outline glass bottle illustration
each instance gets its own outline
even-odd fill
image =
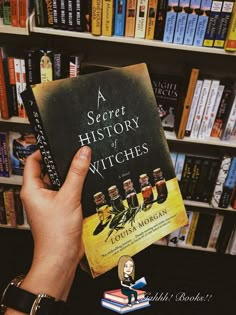
[[[155,185],[157,192],[157,201],[158,203],[162,203],[167,199],[168,193],[166,182],[162,172],[161,168],[157,168],[153,170],[153,174]]]
[[[125,191],[126,199],[129,207],[132,208],[136,208],[140,205],[139,204],[136,191],[133,186],[133,181],[132,183],[131,179],[129,179],[123,182],[123,186]]]
[[[111,214],[110,207],[107,202],[103,193],[101,192],[97,192],[99,193],[94,194],[94,201],[96,205],[96,209],[100,222],[100,223],[104,228],[110,220],[111,218]]]
[[[123,203],[123,200],[116,185],[114,185],[108,188],[108,192],[110,197],[110,203],[114,212],[121,212],[125,210],[125,207]]]
[[[141,187],[141,191],[146,208],[150,208],[152,203],[154,199],[153,191],[152,190],[152,186],[150,182],[149,181],[149,176],[148,178],[147,174],[143,174],[141,175],[140,175],[139,179]]]

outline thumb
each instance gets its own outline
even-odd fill
[[[89,167],[91,159],[91,150],[89,147],[85,146],[81,148],[80,148],[74,156],[73,160],[72,161],[65,181],[63,185],[60,190],[62,190],[66,197],[67,196],[76,196],[76,198],[81,195],[83,187],[84,181],[86,177]]]

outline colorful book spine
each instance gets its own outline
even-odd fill
[[[188,9],[190,4],[190,0],[179,0],[179,7],[181,11],[177,13],[176,26],[175,25],[174,37],[173,42],[177,44],[183,44],[184,37],[185,33],[185,31],[188,15]]]
[[[53,0],[47,0],[46,3],[46,13],[47,21],[46,21],[48,26],[51,27],[53,27]]]
[[[157,8],[158,0],[149,0],[148,7],[147,22],[146,26],[146,30],[145,39],[150,39],[150,40],[154,39],[154,35],[156,22]]]
[[[221,12],[223,1],[223,0],[219,1],[212,1],[211,9],[206,30],[204,39],[203,44],[203,46],[210,47],[212,47],[214,42],[216,31],[216,30],[218,26]]]
[[[208,131],[208,124],[210,117],[212,114],[213,108],[215,104],[218,90],[220,82],[219,80],[212,80],[211,86],[209,91],[207,101],[205,106],[198,134],[198,138],[203,139],[207,137]]]
[[[15,72],[14,61],[14,57],[7,57],[8,66],[9,82],[11,86],[12,90],[12,100],[13,114],[14,116],[18,116],[18,109],[17,98],[16,87]]]
[[[200,15],[200,8],[201,0],[191,0],[190,5],[190,11],[187,18],[186,28],[185,31],[183,44],[186,45],[192,45],[193,43],[195,32],[196,27],[199,15]]]
[[[6,211],[5,212],[4,196],[4,190],[3,186],[0,186],[0,224],[7,224]]]
[[[137,15],[136,7],[137,9],[137,0],[127,0],[126,11],[125,31],[125,36],[128,37],[134,37],[135,35],[136,13]]]
[[[48,50],[41,50],[39,51],[40,65],[40,73],[41,83],[42,83],[54,80],[53,79],[53,55],[52,51]]]
[[[19,0],[10,0],[11,19],[11,25],[14,27],[19,27]]]
[[[126,0],[115,0],[115,4],[114,19],[114,35],[119,36],[124,36],[125,29],[126,5]]]
[[[29,15],[30,9],[30,1],[28,0],[19,0],[19,26],[23,28],[26,28],[27,24],[27,20]]]
[[[202,15],[199,16],[196,28],[193,44],[195,46],[202,46],[205,35],[206,30],[208,22],[210,10],[211,8],[212,0],[202,0],[200,10],[201,8]]]
[[[102,11],[102,35],[105,36],[112,36],[113,34],[113,23],[114,5],[114,1],[112,0],[103,0]]]
[[[168,2],[168,6],[166,16],[165,26],[164,31],[163,42],[172,43],[173,41],[175,28],[177,16],[176,8],[177,8],[179,4],[179,0],[169,0]]]
[[[186,244],[188,245],[192,245],[193,243],[194,238],[197,225],[199,217],[199,211],[194,211],[192,217],[191,223],[189,229],[188,236],[187,234]]]
[[[164,32],[166,17],[168,2],[168,0],[158,0],[157,9],[157,14],[155,28],[154,35],[154,39],[159,40],[163,40]]]
[[[201,171],[202,158],[196,156],[195,160],[194,158],[193,166],[191,171],[189,183],[185,197],[186,200],[196,200],[196,193],[198,182],[200,177]]]
[[[187,155],[186,154],[185,160],[181,177],[181,180],[179,184],[181,192],[183,199],[186,199],[188,193],[188,189],[190,184],[191,178],[191,176],[193,169],[196,157],[195,156]]]
[[[190,137],[195,139],[198,137],[198,133],[199,131],[202,118],[207,100],[211,85],[212,81],[213,80],[205,79],[204,78],[198,104],[197,107],[194,120]]]
[[[21,66],[20,65],[21,71],[21,92],[23,92],[26,88],[27,85],[26,80],[26,73],[25,60],[21,58],[20,60]],[[22,101],[21,107],[21,111],[20,113],[18,108],[18,114],[20,117],[27,118],[27,114],[25,108],[23,104],[23,103]]]
[[[92,0],[92,18],[91,16],[92,33],[93,35],[97,35],[98,36],[102,34],[102,0]]]
[[[138,38],[145,38],[146,25],[147,17],[148,4],[148,0],[138,0],[137,3],[136,21],[135,30],[135,37]]]
[[[180,247],[185,245],[187,240],[187,236],[189,231],[193,216],[194,211],[187,211],[187,214],[188,220],[187,224],[180,228],[180,232],[178,237],[177,246]]]
[[[231,17],[233,9],[234,4],[234,0],[230,0],[232,1],[223,1],[223,4],[219,20],[218,27],[217,27],[214,41],[213,46],[217,48],[223,48],[224,46],[227,33]]]
[[[69,58],[69,77],[75,77],[80,75],[81,66],[82,58],[83,60],[83,55],[77,54],[79,55],[70,55]]]
[[[230,111],[227,117],[224,122],[220,136],[220,139],[225,141],[229,141],[231,137],[231,135],[233,131],[236,121],[236,96],[235,94],[233,103],[231,106]]]
[[[236,51],[236,16],[236,3],[234,3],[234,5],[232,13],[230,20],[229,26],[225,42],[224,47],[225,50],[228,51]]]
[[[6,213],[7,219],[7,223],[13,227],[15,227],[17,226],[17,222],[15,210],[14,199],[14,195],[13,188],[10,188],[4,191],[4,201]]]
[[[224,216],[218,213],[216,213],[214,221],[211,232],[209,238],[207,246],[209,248],[215,249],[216,247],[217,240],[219,236],[222,225],[223,224]]]
[[[4,0],[2,1],[3,11],[3,24],[6,25],[11,25],[11,13],[10,0]]]
[[[203,80],[197,80],[197,81],[193,97],[191,106],[185,131],[185,136],[190,136],[194,119],[200,95],[203,82]]]

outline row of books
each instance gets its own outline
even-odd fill
[[[28,225],[27,220],[24,208],[20,198],[20,186],[10,185],[12,186],[5,185],[1,185],[0,188],[0,224],[7,225],[13,227],[21,226],[24,225]]]
[[[226,208],[230,206],[234,209],[236,209],[236,198],[235,194],[236,190],[236,156],[233,157],[227,154],[223,155],[223,157],[203,156],[185,153],[180,153],[172,152],[171,154],[173,163],[183,199],[201,202],[205,202],[209,204],[213,207]]]
[[[156,244],[177,247],[196,246],[211,250],[214,250],[219,253],[229,254],[236,255],[236,225],[235,214],[231,214],[227,213],[223,215],[218,213],[207,213],[202,210],[198,211],[187,210],[188,219],[188,223],[182,227],[174,231],[167,236],[154,243]]]
[[[235,18],[234,0],[225,1],[203,0],[109,0],[71,1],[67,0],[57,1],[43,1],[35,0],[36,25],[40,27],[50,27],[74,31],[88,31],[97,36],[101,35],[106,36],[121,36],[143,38],[151,40],[155,39],[170,43],[199,46],[203,46],[223,48],[227,50],[235,50],[235,46],[230,40],[234,33],[233,22]]]
[[[0,0],[0,25],[10,25],[14,27],[18,27],[25,28],[27,27],[27,20],[33,8],[33,1],[27,0]]]
[[[181,139],[185,137],[189,137],[195,139],[207,139],[211,137],[227,141],[231,140],[235,136],[236,128],[236,83],[235,78],[228,77],[223,79],[204,75],[198,68],[192,68],[189,78],[184,99],[179,105],[179,114],[176,115],[175,126],[176,136]]]
[[[34,152],[37,148],[36,140],[33,134],[29,133],[11,131],[7,132],[0,132],[0,177],[9,177],[12,175],[18,175],[22,177],[26,158]]]
[[[0,47],[0,109],[2,118],[7,119],[12,116],[16,116],[24,118],[27,116],[21,97],[21,92],[25,90],[26,86],[30,84],[42,83],[67,77],[73,77],[79,75],[81,60],[83,59],[83,55],[42,49],[31,49],[24,51],[23,57],[16,57],[9,53],[5,47]]]

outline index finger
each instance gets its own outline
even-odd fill
[[[26,158],[26,163],[24,168],[23,179],[23,184],[24,186],[35,187],[40,188],[44,186],[43,182],[41,178],[42,170],[41,168],[42,158],[41,154],[39,150],[38,150]]]

